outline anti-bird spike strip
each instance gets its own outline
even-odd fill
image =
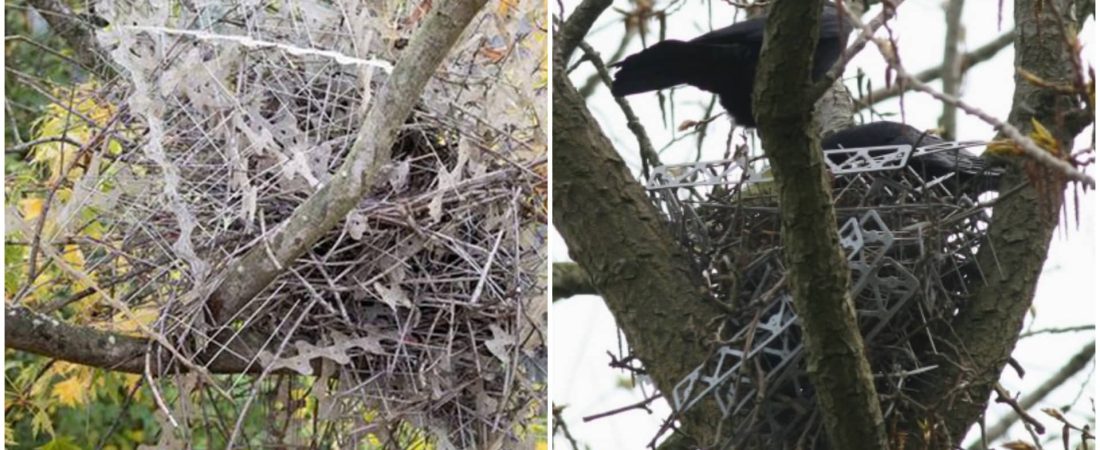
[[[709,281],[712,298],[729,304],[736,313],[727,318],[728,340],[677,385],[670,396],[673,410],[670,421],[709,397],[733,424],[735,438],[723,446],[770,442],[770,436],[806,430],[818,423],[812,389],[802,369],[801,333],[790,293],[783,287],[785,269],[780,254],[778,209],[770,175],[760,166],[741,158],[657,166],[647,186],[655,203]],[[982,278],[974,257],[990,220],[985,210],[968,196],[948,187],[950,175],[928,179],[908,164],[913,157],[983,144],[969,141],[914,147],[905,145],[827,150],[825,159],[834,178],[834,197],[840,223],[839,238],[852,272],[851,292],[877,381],[887,417],[897,412],[908,377],[936,368],[915,358],[911,343],[929,336],[913,332],[932,319],[948,314]]]

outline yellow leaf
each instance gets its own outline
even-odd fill
[[[75,244],[69,244],[65,246],[62,258],[65,261],[75,269],[82,270],[85,262],[84,256],[79,247]]]
[[[141,326],[147,326],[153,323],[157,318],[159,314],[158,308],[154,305],[133,308],[131,311],[133,315],[132,319],[125,314],[121,312],[115,315],[112,321],[111,330],[119,333],[135,335],[140,335]]]
[[[1029,138],[1038,146],[1055,156],[1061,156],[1062,153],[1057,140],[1048,129],[1043,126],[1040,122],[1033,118],[1031,119],[1032,129]],[[1005,155],[1018,156],[1023,154],[1023,151],[1012,141],[1008,139],[999,139],[991,142],[987,147],[987,151],[994,155]]]
[[[19,200],[19,208],[24,218],[28,221],[32,221],[38,218],[42,213],[44,205],[44,202],[42,198],[34,197],[30,197]]]
[[[1057,156],[1061,154],[1061,150],[1056,139],[1052,135],[1049,130],[1044,127],[1041,123],[1032,117],[1031,121],[1033,128],[1030,137],[1037,145],[1053,155]]]
[[[77,376],[73,376],[56,384],[53,389],[53,396],[64,405],[71,406],[76,406],[82,404],[86,401],[86,395],[87,391],[83,377]]]
[[[500,0],[496,13],[501,19],[510,17],[510,14],[517,9],[518,0]]]

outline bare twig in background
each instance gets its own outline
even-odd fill
[[[910,85],[916,90],[926,93],[940,101],[954,106],[969,114],[977,117],[1005,134],[1007,138],[1018,145],[1029,157],[1059,173],[1070,180],[1078,181],[1089,187],[1095,187],[1095,179],[1079,171],[1065,161],[1057,158],[1047,151],[1042,149],[1032,140],[1023,134],[1015,127],[958,98],[936,91],[907,72],[892,48],[892,44],[885,40],[875,39],[875,43],[885,60],[896,73],[900,81]],[[864,34],[874,33],[867,26],[863,25]],[[850,16],[854,21],[858,21],[858,17]]]
[[[958,97],[960,91],[962,72],[962,61],[959,54],[959,50],[964,30],[961,22],[964,0],[949,0],[945,7],[946,32],[945,36],[944,59],[941,68],[941,78],[944,93],[948,95]],[[943,111],[940,121],[940,128],[942,137],[947,140],[954,140],[956,133],[956,108],[949,104],[943,104]]]
[[[642,173],[643,179],[649,179],[649,168],[661,165],[659,157],[643,126],[625,98],[615,96],[615,101],[623,112],[627,120],[627,125],[638,141],[642,165]],[[578,45],[584,53],[584,58],[592,63],[601,79],[607,86],[611,86],[612,80],[606,66],[596,51],[582,40]]]
[[[1053,375],[1032,391],[1025,395],[1017,402],[1019,407],[1025,411],[1030,410],[1054,390],[1062,386],[1069,379],[1086,368],[1093,359],[1095,354],[1095,339],[1080,350],[1063,366]],[[1007,414],[986,430],[987,442],[991,442],[999,439],[1006,434],[1010,427],[1020,419],[1020,415]],[[969,450],[979,450],[985,448],[979,441],[971,446]]]
[[[859,32],[854,42],[848,46],[829,70],[820,80],[816,81],[810,92],[810,97],[815,98],[821,97],[843,73],[849,61],[865,47],[869,40],[873,38],[875,30],[881,27],[894,16],[896,8],[906,0],[894,0],[888,5],[875,17],[864,26],[855,12],[849,9],[847,12],[853,25]],[[844,18],[838,15],[838,21]]]
[[[1057,334],[1079,332],[1094,331],[1097,326],[1089,324],[1091,325],[1083,325],[1063,327],[1047,328],[1024,332],[1020,334],[1020,339],[1043,334]]]
[[[1012,44],[1015,38],[1015,30],[1006,32],[982,46],[959,57],[960,72],[964,73],[977,64],[987,61]],[[888,87],[875,90],[865,96],[856,100],[856,107],[861,110],[875,104],[898,96],[903,92],[911,89],[911,85],[896,83]],[[914,78],[926,83],[939,79],[942,73],[942,67],[933,67],[914,74]]]

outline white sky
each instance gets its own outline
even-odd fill
[[[576,440],[595,449],[642,449],[649,443],[669,409],[660,399],[652,404],[653,414],[638,409],[585,424],[581,418],[635,403],[653,389],[626,389],[619,384],[628,375],[609,368],[607,351],[618,354],[619,342],[613,318],[599,297],[585,296],[559,301],[551,307],[551,395],[555,406],[568,405],[563,416]],[[1095,261],[1095,193],[1089,193],[1082,202],[1080,226],[1064,225],[1054,239],[1038,288],[1033,313],[1026,326],[1035,329],[1094,324],[1098,279]],[[944,26],[941,0],[909,0],[902,6],[892,27],[899,42],[903,64],[912,74],[942,63]],[[1013,354],[1028,372],[1022,381],[1010,369],[1001,380],[1011,392],[1027,391],[1043,382],[1095,336],[1093,332],[1038,336],[1022,340]],[[971,69],[962,82],[963,99],[1001,118],[1007,117],[1014,89],[1011,46],[992,59]],[[713,13],[713,27],[730,24],[734,9],[723,1],[683,0],[684,5],[668,19],[667,38],[689,39],[708,30],[708,7]],[[996,2],[967,2],[964,11],[964,52],[983,45],[1012,27],[1012,2],[1006,2],[1000,31],[997,22]],[[589,107],[634,170],[638,173],[637,144],[605,86],[601,86],[589,100]],[[1091,366],[1040,403],[1039,407],[1061,407],[1076,400],[1069,416],[1081,423],[1081,416],[1072,413],[1088,413],[1095,390]],[[680,133],[663,125],[656,94],[640,94],[628,98],[658,150]],[[623,30],[621,16],[610,9],[597,22],[586,40],[607,59],[621,41]],[[906,122],[920,129],[934,128],[943,108],[933,98],[912,92],[905,96]],[[710,95],[688,87],[675,91],[676,115],[674,126],[686,119],[700,119]],[[845,75],[852,78],[861,67],[877,88],[882,86],[885,66],[873,45],[869,45],[849,66]],[[703,148],[703,160],[720,158],[725,149],[729,122],[722,117],[711,124]],[[959,112],[958,139],[990,139],[994,133],[983,122]],[[696,151],[694,136],[672,146],[660,156],[665,163],[694,160]],[[1095,31],[1092,18],[1081,35],[1088,61],[1095,63]],[[567,248],[555,230],[551,237],[551,256],[555,262],[568,260]],[[1047,437],[1060,435],[1060,428],[1036,409],[1032,411],[1048,428]],[[585,64],[571,74],[574,84],[582,84],[593,71]],[[877,111],[900,112],[897,99],[877,105]],[[1004,405],[993,405],[989,425],[1009,409]],[[1008,438],[1030,440],[1024,428],[1016,426]],[[1090,129],[1078,140],[1076,149],[1087,148]],[[616,0],[612,8],[632,9],[628,0]],[[555,435],[554,448],[570,448],[564,439]],[[640,40],[634,39],[626,55],[642,49]],[[567,15],[579,1],[566,0]],[[647,42],[657,41],[655,22]],[[657,1],[657,9],[670,2]]]

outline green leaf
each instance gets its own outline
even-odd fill
[[[56,437],[47,443],[39,447],[38,450],[80,450],[80,447],[74,444],[69,437]]]

